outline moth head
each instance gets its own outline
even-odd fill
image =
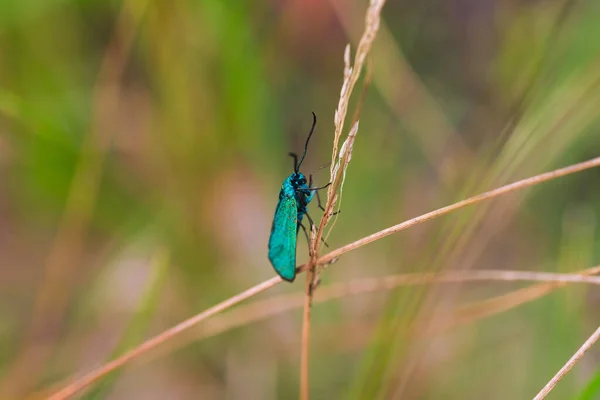
[[[306,177],[302,173],[298,172],[297,172],[293,174],[292,181],[293,185],[298,187],[301,186],[305,186],[307,183]]]

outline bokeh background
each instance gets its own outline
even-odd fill
[[[288,151],[301,151],[314,111],[319,119],[303,170],[313,171],[330,160],[334,116],[342,80],[344,46],[349,42],[355,45],[364,27],[365,0],[278,0],[264,1],[27,0],[0,2],[0,399],[21,399],[89,371],[130,347],[188,317],[274,275],[265,251],[280,184],[292,169]],[[383,9],[380,31],[370,56],[373,76],[360,118],[360,129],[345,184],[341,214],[328,241],[331,249],[415,216],[502,184],[600,155],[600,3],[594,0],[461,0],[389,1]],[[481,283],[385,290],[314,304],[311,351],[311,392],[314,398],[531,399],[599,324],[597,290],[578,284],[504,313],[469,323],[451,324],[458,308],[514,290],[525,284]],[[557,180],[421,225],[346,254],[323,274],[322,285],[398,273],[466,269],[507,269],[572,272],[600,263],[600,170],[591,170]],[[80,397],[86,399],[258,399],[297,398],[302,314],[299,309],[254,321],[201,340],[202,326],[179,345],[166,346],[156,356],[143,358],[105,379]],[[591,351],[557,387],[549,398],[599,399],[598,350]],[[262,300],[304,291],[303,275],[293,285],[282,284],[257,297]],[[301,236],[298,247],[299,262],[306,259],[307,246]],[[314,174],[319,185],[328,182],[328,168]]]

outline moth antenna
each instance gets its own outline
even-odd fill
[[[314,112],[312,112],[313,118],[313,123],[310,131],[305,144],[304,151],[300,160],[297,164],[294,170],[296,173],[298,172],[307,152],[307,148],[311,137],[314,131],[314,130],[316,123],[316,116]]]
[[[294,162],[294,171],[297,172],[298,172],[298,165],[297,154],[292,152],[291,151],[288,155],[293,158]]]

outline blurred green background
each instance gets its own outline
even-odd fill
[[[301,151],[314,111],[319,119],[303,171],[313,171],[330,160],[334,116],[341,86],[345,43],[356,45],[364,26],[365,0],[190,1],[8,0],[0,2],[0,399],[20,399],[89,371],[128,348],[194,314],[274,275],[265,251],[280,184],[292,169],[288,151]],[[386,3],[380,31],[371,54],[373,78],[361,115],[360,128],[344,189],[343,210],[328,241],[332,249],[399,222],[497,186],[600,155],[600,3],[594,0],[421,0]],[[438,331],[460,306],[514,290],[524,284],[478,284],[407,288],[346,297],[314,306],[311,351],[311,393],[313,398],[494,399],[532,398],[599,324],[597,291],[582,285],[570,287],[511,311],[448,330]],[[323,274],[323,285],[395,273],[466,269],[508,269],[572,272],[600,263],[600,171],[591,169],[421,225],[345,255]],[[176,348],[167,346],[160,358],[136,362],[101,382],[81,397],[87,399],[297,398],[302,313],[297,309]],[[549,398],[600,399],[596,360],[600,353],[595,349],[559,384]],[[258,298],[303,292],[303,275],[293,285],[281,284]],[[305,261],[308,249],[302,236],[298,246],[299,261]],[[326,168],[315,174],[317,185],[329,181]]]

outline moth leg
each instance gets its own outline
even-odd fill
[[[305,213],[305,214],[307,217],[311,226],[315,225],[313,220],[308,213]],[[329,247],[328,243],[325,241],[323,237],[321,237],[321,241],[325,244],[326,247]],[[301,223],[301,227],[302,225],[303,229],[305,229],[303,225]],[[306,229],[305,232],[306,234]]]
[[[318,191],[315,191],[317,198],[318,205],[321,210],[324,211],[325,211],[324,207],[322,205],[319,193]]]
[[[306,237],[307,243],[310,243],[309,237],[305,226],[301,223],[299,225],[303,230]]]
[[[317,198],[318,205],[321,210],[325,212],[325,210],[323,206],[322,205],[320,197],[318,190],[314,189],[311,190],[315,190],[315,191]],[[330,215],[334,216],[340,213],[342,211],[340,210],[336,211]],[[329,182],[329,184],[324,187],[326,187],[331,184]],[[311,179],[312,181],[312,177],[311,175]]]
[[[318,205],[321,210],[325,211],[324,207],[322,205],[320,197],[318,190],[320,190],[326,188],[331,185],[331,182],[330,182],[324,186],[319,188],[315,188],[311,187],[312,185],[313,178],[312,174],[310,175],[309,176],[309,186],[310,190],[315,192],[317,196]],[[331,216],[336,215],[340,212],[339,210],[331,214],[333,215]]]
[[[305,214],[307,217],[312,228],[313,225],[315,225],[313,220],[308,213],[307,211]]]
[[[330,186],[332,182],[330,182],[325,185],[321,187],[311,187],[310,190],[316,191],[324,189]]]
[[[309,185],[308,183],[309,188],[308,190],[312,191],[316,191],[324,189],[331,185],[332,182],[330,182],[325,185],[321,187],[311,187],[312,185],[313,180],[313,176],[311,173],[309,176]]]
[[[322,205],[319,193],[318,191],[314,192],[316,193],[318,205],[321,210],[325,212],[325,210],[323,206]],[[342,211],[340,210],[337,211],[331,214],[333,216],[338,214]]]

